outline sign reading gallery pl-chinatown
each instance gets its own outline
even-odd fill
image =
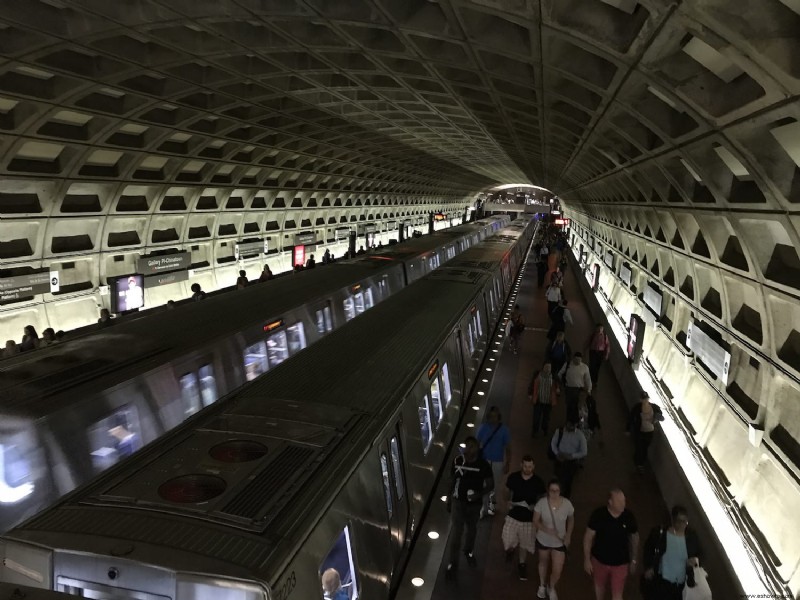
[[[0,278],[0,301],[7,301],[30,297],[36,295],[46,293],[54,293],[59,291],[60,285],[59,273],[56,271],[49,271],[45,272],[33,273],[5,278]]]
[[[242,241],[235,244],[234,249],[234,255],[237,259],[241,259],[253,257],[268,253],[268,242],[265,238],[264,240]]]
[[[137,273],[144,275],[151,275],[173,271],[189,269],[191,262],[191,252],[182,252],[178,253],[155,256],[142,257],[137,260]]]
[[[315,245],[317,242],[316,233],[312,231],[308,232],[302,232],[295,235],[295,245]]]

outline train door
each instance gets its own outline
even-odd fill
[[[382,443],[380,451],[380,466],[385,500],[389,523],[393,563],[396,567],[403,551],[406,541],[409,511],[405,481],[405,470],[399,432],[400,424],[398,423],[388,440]]]

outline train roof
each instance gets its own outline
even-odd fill
[[[492,276],[482,271],[467,281],[425,277],[350,323],[346,329],[337,330],[301,354],[222,400],[200,419],[171,433],[138,456],[19,528],[12,534],[51,546],[57,543],[50,535],[68,534],[76,550],[88,550],[91,535],[142,547],[140,559],[147,562],[146,545],[168,547],[173,569],[187,568],[200,555],[246,572],[269,575],[285,556],[277,550],[280,544],[298,545],[315,523],[308,506],[325,506],[371,446],[376,436],[398,407],[398,392],[404,393],[429,368],[429,361]],[[267,459],[238,465],[216,481],[208,452],[232,442],[261,444]],[[198,506],[169,501],[169,480],[180,475],[197,475],[199,485],[224,485],[217,496]]]
[[[249,326],[278,317],[284,312],[326,296],[349,285],[365,280],[383,270],[388,272],[396,262],[432,251],[442,246],[449,238],[458,239],[499,219],[489,218],[450,229],[447,236],[437,234],[412,240],[397,247],[404,249],[402,255],[394,256],[388,261],[366,256],[363,260],[347,261],[282,277],[264,284],[255,284],[234,293],[211,296],[202,302],[182,305],[170,311],[163,309],[146,313],[142,318],[123,321],[84,336],[0,362],[0,387],[8,392],[3,403],[3,414],[26,414],[34,418],[51,413],[48,405],[37,401],[61,393],[85,382],[91,385],[100,377],[132,365],[180,350],[197,347],[224,336],[231,335]]]

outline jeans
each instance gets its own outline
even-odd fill
[[[571,498],[572,484],[575,476],[580,467],[580,462],[577,460],[565,460],[563,461],[557,461],[555,465],[555,473],[561,483],[561,495],[566,498]]]
[[[605,359],[605,351],[600,351],[590,350],[589,365],[590,376],[593,383],[596,384],[599,376],[599,372],[601,368],[602,364]]]
[[[494,484],[494,489],[483,497],[482,507],[483,511],[487,511],[492,503],[496,502],[497,494],[503,489],[505,481],[503,471],[504,462],[500,461],[488,461],[492,469]]]
[[[549,422],[552,405],[546,402],[536,402],[533,407],[533,413],[532,434],[534,435],[541,429],[542,433],[547,433],[549,426]]]
[[[647,460],[648,450],[653,438],[654,432],[643,432],[635,432],[634,443],[635,447],[634,458],[634,462],[637,467],[643,467]]]
[[[451,509],[451,529],[449,546],[450,554],[449,563],[455,567],[458,565],[462,536],[466,528],[466,537],[463,548],[464,552],[472,553],[477,533],[477,525],[480,518],[481,507],[481,503],[468,503],[457,499],[453,501]]]

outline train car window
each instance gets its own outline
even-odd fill
[[[136,408],[132,406],[123,406],[110,415],[99,421],[89,428],[88,435],[92,464],[96,472],[103,471],[122,459],[130,456],[142,447],[140,420]]]
[[[398,500],[402,500],[404,496],[404,486],[402,460],[398,439],[396,436],[391,438],[390,442],[390,446],[392,465],[394,476],[395,490]]]
[[[437,430],[442,418],[442,405],[438,377],[435,377],[431,383],[431,400],[434,431]]]
[[[374,306],[374,301],[373,292],[371,288],[367,288],[364,293],[365,307],[368,310]]]
[[[205,576],[182,574],[177,577],[175,597],[184,600],[266,600],[265,592],[256,585],[240,581],[230,582],[221,582]],[[132,597],[138,600],[150,600],[150,593],[145,597],[138,592]],[[77,594],[88,598],[99,597],[93,595],[83,594]],[[166,597],[158,596],[152,600],[160,600]]]
[[[212,365],[204,365],[199,370],[199,380],[200,394],[204,408],[214,403],[218,398],[216,383]]]
[[[354,550],[349,526],[345,526],[343,530],[339,535],[320,566],[319,572],[322,589],[322,597],[326,600],[356,600],[360,597]]]
[[[432,436],[430,417],[430,414],[427,395],[425,395],[420,399],[419,408],[419,417],[424,454],[427,454],[430,444]]]
[[[352,319],[356,316],[354,299],[351,297],[347,297],[343,302],[343,306],[346,320],[348,321]]]
[[[467,341],[470,355],[474,353],[474,347],[472,327],[472,323],[468,321],[467,326],[468,324],[468,332]]]
[[[323,309],[316,311],[317,327],[318,333],[322,335],[333,330],[332,312],[329,302]]]
[[[378,283],[379,295],[381,299],[387,298],[387,291],[388,283],[385,275]]]
[[[477,312],[473,315],[473,319],[475,324],[474,331],[475,329],[476,343],[477,343],[479,337],[483,335],[482,327],[481,322],[480,315],[480,311],[475,311]]]
[[[23,431],[11,434],[7,430],[0,433],[0,502],[6,506],[15,504],[24,500],[34,492],[36,484],[43,461],[43,451],[27,433]],[[6,525],[4,520],[1,525]]]
[[[391,518],[393,511],[391,488],[388,460],[386,454],[382,453],[380,457],[382,475],[385,499],[388,515]]]
[[[443,362],[441,373],[443,387],[445,406],[449,406],[452,399],[452,394],[451,387],[448,364]]]
[[[489,302],[492,314],[494,314],[495,310],[494,292],[492,288],[489,291]]]
[[[288,347],[291,354],[298,352],[307,346],[303,322],[299,322],[287,328]]]
[[[358,292],[353,297],[355,305],[355,314],[358,315],[362,314],[365,310],[364,294],[362,292]]]
[[[273,368],[288,358],[289,354],[286,332],[280,331],[268,337],[267,342],[267,351],[270,368]]]
[[[266,346],[264,342],[257,342],[257,343],[247,347],[244,353],[244,365],[246,380],[250,382],[268,370],[268,364],[267,359]]]
[[[197,376],[193,373],[184,374],[180,379],[180,384],[183,407],[185,416],[187,417],[195,413],[200,409],[201,405]]]

